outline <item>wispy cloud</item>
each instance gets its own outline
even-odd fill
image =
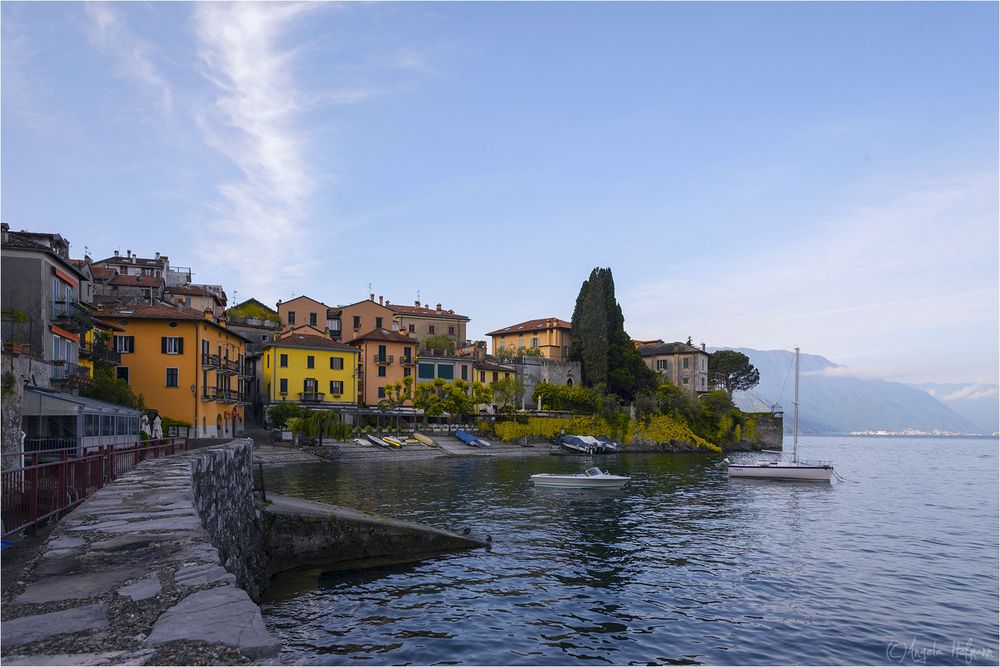
[[[88,38],[95,47],[113,56],[118,60],[122,73],[138,85],[145,88],[155,94],[166,112],[172,111],[174,103],[174,96],[170,85],[153,61],[152,56],[153,48],[149,43],[133,34],[123,18],[107,3],[92,2],[85,5],[90,22],[87,31]]]
[[[1000,396],[1000,391],[996,386],[992,386],[979,384],[973,384],[962,388],[943,396],[936,396],[943,401],[948,401],[967,400],[983,398],[994,398]],[[932,395],[936,395],[932,391]]]
[[[235,271],[243,289],[267,299],[306,274],[318,257],[310,242],[306,222],[314,186],[313,169],[306,158],[306,132],[297,125],[304,95],[293,73],[296,51],[282,45],[296,19],[317,8],[315,4],[205,3],[198,6],[194,18],[204,76],[213,84],[216,95],[213,106],[202,116],[202,127],[212,145],[227,156],[240,174],[217,188],[221,201],[214,207],[212,219],[200,236],[201,252],[206,261],[224,262]]]

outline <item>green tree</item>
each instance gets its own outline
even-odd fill
[[[436,378],[433,382],[418,384],[415,388],[413,394],[413,401],[414,407],[423,411],[424,418],[440,416],[445,412],[445,407],[442,400],[444,393],[444,389],[447,383],[441,378]]]
[[[512,412],[523,395],[525,389],[524,384],[520,377],[512,376],[492,383],[491,388],[493,396],[493,402],[501,412]]]
[[[406,376],[402,380],[389,384],[385,386],[385,398],[379,401],[379,408],[393,410],[395,419],[395,428],[397,435],[399,432],[399,415],[397,411],[408,401],[412,399],[413,395],[412,389],[413,381],[413,376]]]
[[[140,409],[144,407],[144,400],[142,394],[136,395],[125,380],[118,378],[113,366],[105,360],[104,352],[108,349],[110,338],[106,332],[100,331],[94,335],[94,361],[93,377],[91,381],[80,386],[80,395],[86,397],[132,408]]]
[[[325,435],[339,439],[345,439],[351,431],[350,426],[342,422],[340,416],[334,412],[325,410],[314,410],[306,417],[298,420],[306,437],[317,438],[321,446]]]
[[[538,357],[542,356],[542,352],[540,348],[530,348],[522,346],[516,348],[513,344],[506,346],[499,346],[496,350],[496,356],[500,362],[511,361],[527,357]]]
[[[581,361],[584,384],[589,387],[604,386],[608,392],[615,394],[627,401],[632,401],[637,393],[646,390],[654,391],[657,383],[655,373],[646,366],[630,337],[624,329],[624,319],[620,305],[616,301],[614,283],[611,269],[595,268],[582,286],[578,295],[571,322],[573,333],[569,353],[570,360]]]
[[[420,346],[425,353],[440,352],[447,354],[453,353],[455,349],[455,341],[443,334],[430,336],[422,340]]]
[[[760,380],[759,371],[750,362],[749,358],[743,353],[733,350],[718,350],[710,355],[708,367],[709,373],[721,379],[729,395],[738,390],[748,390],[758,385]]]
[[[282,429],[286,428],[288,420],[292,418],[307,418],[310,411],[294,403],[279,403],[269,408],[267,415],[268,420],[272,428]]]

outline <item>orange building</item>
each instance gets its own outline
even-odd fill
[[[99,312],[98,317],[119,328],[113,337],[113,350],[121,355],[116,374],[128,383],[134,392],[143,396],[146,406],[157,410],[161,415],[191,425],[196,437],[232,437],[242,432],[245,423],[246,383],[250,375],[245,356],[246,339],[216,322],[210,312],[201,312],[181,306],[157,306],[135,305]]]
[[[554,317],[527,321],[487,333],[492,339],[494,355],[498,355],[499,348],[512,348],[516,352],[521,349],[538,349],[542,357],[559,361],[568,361],[569,348],[571,339],[571,323]]]
[[[331,333],[333,339],[348,343],[357,338],[364,332],[370,332],[374,329],[398,329],[398,325],[394,320],[394,312],[382,304],[382,296],[376,304],[374,295],[370,295],[369,299],[345,306],[330,309]]]
[[[325,332],[328,328],[327,315],[329,307],[323,303],[303,295],[284,302],[280,301],[277,304],[277,310],[279,314],[282,331],[305,325],[311,326]]]
[[[412,378],[417,356],[417,341],[402,333],[383,328],[370,331],[352,340],[349,344],[360,349],[362,367],[360,396],[362,405],[373,406],[386,397],[385,386],[402,380],[407,377]]]

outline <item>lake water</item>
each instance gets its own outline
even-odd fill
[[[846,482],[815,484],[730,480],[714,456],[638,454],[593,459],[613,473],[632,475],[633,481],[622,491],[535,489],[527,479],[533,472],[577,472],[585,460],[550,456],[509,459],[470,458],[349,465],[324,464],[267,470],[268,490],[455,529],[466,527],[493,537],[493,549],[454,553],[419,562],[332,573],[300,572],[278,576],[263,606],[267,627],[284,642],[283,661],[313,664],[787,664],[996,664],[998,660],[998,444],[996,439],[815,437],[799,442],[802,457],[833,460]]]

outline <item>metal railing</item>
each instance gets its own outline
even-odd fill
[[[225,358],[222,362],[221,370],[225,373],[230,374],[235,374],[240,372],[240,366],[238,361]]]
[[[305,402],[322,402],[325,397],[325,393],[315,392],[299,392],[300,401]]]
[[[96,361],[104,361],[116,365],[120,364],[121,358],[120,353],[110,349],[106,346],[97,346],[91,341],[80,341],[79,352],[81,357],[87,356]]]
[[[3,468],[0,479],[0,514],[3,524],[3,538],[25,530],[34,535],[39,524],[63,515],[108,483],[132,469],[141,461],[187,451],[187,438],[169,438],[125,445],[110,445],[84,448],[78,446],[38,451],[23,451],[2,453]]]
[[[94,326],[94,321],[87,310],[80,306],[78,302],[74,301],[54,301],[52,304],[52,318],[69,330],[78,333],[89,329]]]
[[[382,355],[375,353],[373,357],[374,363],[381,365],[392,365],[394,361],[394,355]]]
[[[90,369],[68,361],[62,360],[54,360],[50,362],[52,369],[52,379],[58,380],[90,379]]]
[[[201,357],[201,361],[203,368],[209,369],[219,367],[221,363],[220,359],[220,355],[216,354],[208,354],[202,353]]]

